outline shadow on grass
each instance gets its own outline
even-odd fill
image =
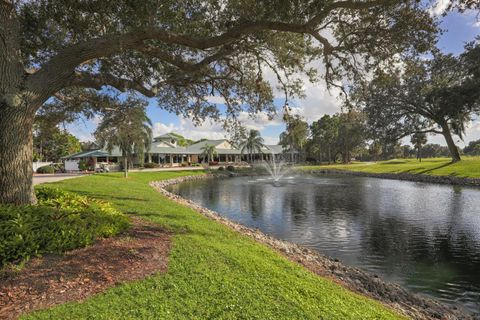
[[[152,200],[142,199],[144,198],[128,197],[116,196],[109,194],[102,194],[97,192],[81,191],[77,190],[71,190],[77,194],[88,197],[97,199],[104,200],[111,202],[111,200],[121,200],[134,201],[145,202],[149,202]]]
[[[404,164],[408,162],[406,161],[399,160],[395,161],[390,161],[377,163],[377,164],[381,165],[385,165],[400,164]]]
[[[435,170],[443,168],[451,165],[455,163],[453,162],[448,162],[446,163],[445,163],[439,166],[427,169],[427,170],[420,171],[416,172],[419,174],[423,174],[431,172]]]

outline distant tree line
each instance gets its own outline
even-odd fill
[[[380,66],[372,71],[372,76],[367,80],[358,80],[349,90],[343,112],[332,115],[326,115],[311,124],[307,130],[293,130],[300,127],[300,123],[306,126],[304,119],[289,117],[286,130],[280,137],[281,145],[289,145],[301,152],[305,160],[328,162],[341,161],[348,164],[353,158],[364,160],[379,160],[402,157],[415,157],[421,161],[421,157],[451,157],[453,162],[460,161],[462,153],[469,155],[480,155],[480,147],[478,141],[473,141],[462,151],[457,145],[458,141],[463,140],[467,124],[478,117],[480,112],[480,37],[466,45],[463,53],[457,56],[442,53],[434,48],[428,57],[421,57],[416,54],[403,56],[397,65]],[[443,136],[446,146],[428,144],[427,134],[437,134]],[[411,146],[401,144],[410,136]],[[294,141],[305,141],[301,144],[295,144]]]
[[[309,125],[305,120],[297,116],[294,122],[287,127],[286,131],[281,134],[280,141],[288,159],[291,149],[289,143],[293,141],[293,150],[299,152],[303,161],[319,163],[332,163],[337,162],[348,163],[353,160],[368,161],[377,161],[398,158],[417,158],[420,162],[422,158],[451,157],[450,147],[428,142],[428,136],[424,133],[412,133],[409,145],[406,139],[392,139],[387,135],[381,136],[378,131],[371,130],[367,112],[360,110],[352,110],[331,115],[326,115]],[[459,155],[480,156],[480,140],[471,141],[464,149],[458,149]],[[303,144],[295,143],[297,141]]]

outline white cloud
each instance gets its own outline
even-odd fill
[[[223,97],[217,96],[207,96],[206,99],[208,102],[216,104],[225,104],[225,99]]]
[[[72,123],[67,124],[65,127],[69,132],[83,142],[90,141],[94,141],[93,133],[101,120],[97,116],[92,119],[88,120],[78,120]]]
[[[282,123],[281,115],[279,114],[274,115],[273,119],[269,119],[268,113],[261,112],[251,116],[246,112],[241,112],[238,117],[239,122],[248,129],[262,130],[266,128],[264,127],[278,125]]]
[[[278,137],[264,136],[263,135],[264,140],[264,144],[269,145],[277,145],[279,141],[279,138]]]
[[[180,116],[179,121],[179,126],[172,123],[164,124],[156,121],[153,125],[153,132],[154,136],[157,136],[166,133],[174,132],[180,134],[186,138],[194,140],[198,140],[203,138],[212,139],[222,139],[226,137],[225,132],[221,124],[213,121],[208,120],[204,122],[199,126],[195,126],[193,122],[189,119]]]
[[[337,97],[340,91],[336,90],[328,91],[324,83],[318,83],[316,84],[308,84],[305,89],[306,97],[298,102],[299,106],[296,106],[295,101],[293,107],[298,107],[300,115],[301,115],[310,123],[317,120],[326,114],[333,114],[341,110],[341,101]]]
[[[437,0],[433,6],[429,8],[429,11],[432,16],[439,16],[443,14],[449,5],[450,4],[450,0]]]

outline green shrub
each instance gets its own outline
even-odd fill
[[[36,190],[38,205],[20,206],[0,205],[0,267],[10,262],[20,262],[34,256],[47,252],[58,253],[92,244],[97,238],[112,236],[128,228],[128,218],[123,214],[119,212],[108,203],[56,189],[45,187],[41,187]]]
[[[222,166],[221,165],[218,169],[218,171],[223,171],[226,169]]]
[[[88,166],[86,161],[84,160],[80,160],[78,164],[78,167],[80,171],[84,171],[88,169]]]
[[[235,167],[230,165],[226,167],[226,170],[232,172],[236,171],[235,170]]]
[[[55,170],[53,166],[47,165],[48,166],[43,166],[38,168],[36,171],[37,173],[42,174],[51,174],[55,173]]]
[[[145,163],[144,166],[144,168],[158,168],[159,166],[159,164],[150,162],[149,163]]]

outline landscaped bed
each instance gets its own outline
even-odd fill
[[[156,224],[149,223],[142,219],[136,218],[129,230],[118,237],[99,240],[94,244],[85,248],[72,250],[63,255],[48,254],[38,258],[28,261],[24,267],[19,270],[12,268],[4,270],[0,277],[0,319],[16,319],[20,314],[35,310],[42,309],[71,301],[78,301],[125,281],[140,279],[157,272],[165,272],[167,268],[168,254],[170,246],[170,238],[168,233]]]
[[[166,198],[149,186],[148,182],[195,174],[191,172],[161,172],[157,173],[132,173],[128,179],[121,178],[121,174],[89,176],[56,183],[60,188],[111,202],[118,210],[157,223],[171,233],[172,242],[167,273],[163,274],[158,273],[144,279],[121,284],[100,294],[91,297],[80,303],[69,303],[28,315],[23,318],[48,319],[72,318],[77,319],[155,318],[162,319],[206,319],[210,318],[247,319],[398,319],[403,317],[375,301],[351,292],[330,280],[318,276],[267,247],[199,214],[193,210]]]

